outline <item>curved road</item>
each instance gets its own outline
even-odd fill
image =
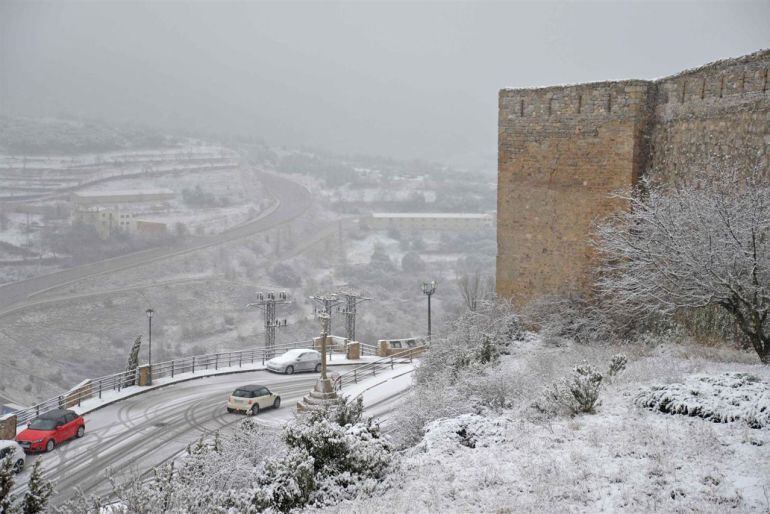
[[[296,403],[312,388],[317,378],[316,374],[294,375],[279,375],[260,370],[243,373],[208,377],[180,383],[122,400],[86,415],[86,436],[63,444],[50,453],[40,455],[45,477],[53,482],[56,490],[51,503],[58,505],[74,497],[78,488],[87,495],[103,496],[112,492],[107,470],[114,470],[119,481],[146,473],[150,469],[174,458],[203,436],[219,431],[223,437],[245,416],[225,412],[226,396],[238,386],[248,383],[263,383],[282,397],[282,408],[265,410],[253,419],[264,426],[280,429],[294,414]],[[368,415],[385,415],[403,395],[404,391],[396,390],[384,395],[379,395],[380,399],[367,407]],[[21,494],[36,456],[29,456],[25,471],[17,477],[18,490],[14,494]]]
[[[205,248],[218,245],[256,234],[287,223],[300,216],[308,209],[311,202],[310,192],[300,184],[276,175],[264,172],[259,174],[268,191],[276,198],[277,204],[273,209],[258,218],[229,229],[217,235],[191,238],[173,246],[159,247],[124,255],[29,279],[0,286],[0,316],[4,315],[22,308],[29,302],[34,295],[90,277],[121,271],[171,257],[181,255]]]

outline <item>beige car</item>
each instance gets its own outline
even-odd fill
[[[273,393],[265,386],[252,384],[239,387],[229,396],[227,404],[228,413],[243,412],[250,415],[255,415],[259,413],[261,409],[270,407],[279,408],[281,403],[281,397]]]

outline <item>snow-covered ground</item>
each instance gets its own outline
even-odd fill
[[[661,384],[692,384],[692,377],[738,371],[770,386],[770,368],[753,362],[751,354],[666,345],[655,348],[548,348],[534,342],[503,358],[494,378],[509,382],[514,405],[499,411],[475,408],[470,397],[460,409],[466,413],[429,423],[422,441],[404,452],[379,494],[328,509],[337,512],[770,512],[770,430],[750,428],[744,421],[717,423],[697,417],[666,414],[638,406],[635,400],[640,392]],[[529,406],[544,384],[561,375],[573,364],[585,359],[603,368],[612,352],[623,351],[630,355],[627,370],[603,386],[596,414],[554,418],[537,415]]]

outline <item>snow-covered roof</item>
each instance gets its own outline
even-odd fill
[[[425,213],[421,212],[419,213],[372,213],[370,217],[377,218],[388,218],[386,219],[399,218],[430,219],[434,218],[457,219],[490,219],[492,218],[491,214],[485,213]]]

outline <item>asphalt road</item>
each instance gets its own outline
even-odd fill
[[[136,267],[171,257],[181,255],[205,248],[218,245],[246,237],[283,225],[302,215],[308,208],[312,199],[309,191],[295,182],[270,173],[259,173],[260,178],[271,195],[276,198],[277,204],[271,211],[256,219],[231,228],[219,234],[211,236],[193,237],[172,246],[159,247],[124,255],[0,286],[0,316],[19,310],[34,302],[39,295],[56,288],[95,276],[112,273]]]
[[[107,476],[109,469],[115,470],[117,476],[140,475],[155,466],[159,465],[176,456],[201,437],[219,430],[225,437],[228,430],[244,419],[244,415],[227,413],[225,407],[226,397],[238,386],[250,383],[263,383],[282,397],[282,408],[263,410],[256,419],[259,423],[278,428],[294,415],[295,405],[313,386],[318,376],[311,374],[286,376],[257,371],[246,373],[205,378],[177,384],[123,400],[86,415],[86,436],[63,444],[50,453],[40,455],[46,478],[54,482],[56,492],[52,499],[52,504],[60,504],[76,495],[76,487],[88,495],[106,495],[112,490]],[[16,479],[19,485],[25,484],[36,456],[28,456],[26,470]]]
[[[126,479],[131,476],[141,476],[154,467],[169,461],[185,451],[188,445],[218,430],[223,438],[243,419],[244,415],[227,413],[225,406],[227,396],[238,386],[251,383],[263,384],[282,397],[282,406],[278,409],[264,409],[254,420],[264,426],[278,430],[294,416],[296,402],[309,392],[317,378],[317,374],[278,375],[263,370],[237,374],[214,376],[180,383],[122,400],[86,415],[86,435],[81,439],[74,439],[63,444],[50,453],[27,457],[26,471],[16,477],[18,486],[14,494],[23,494],[32,465],[37,458],[41,458],[45,477],[53,482],[56,490],[50,502],[55,505],[63,503],[77,494],[77,488],[87,495],[103,496],[110,494],[109,469],[115,470],[117,478]],[[404,396],[407,389],[401,387],[379,392],[372,402],[365,402],[367,415],[383,418],[387,416]],[[379,380],[374,376],[372,384]]]

